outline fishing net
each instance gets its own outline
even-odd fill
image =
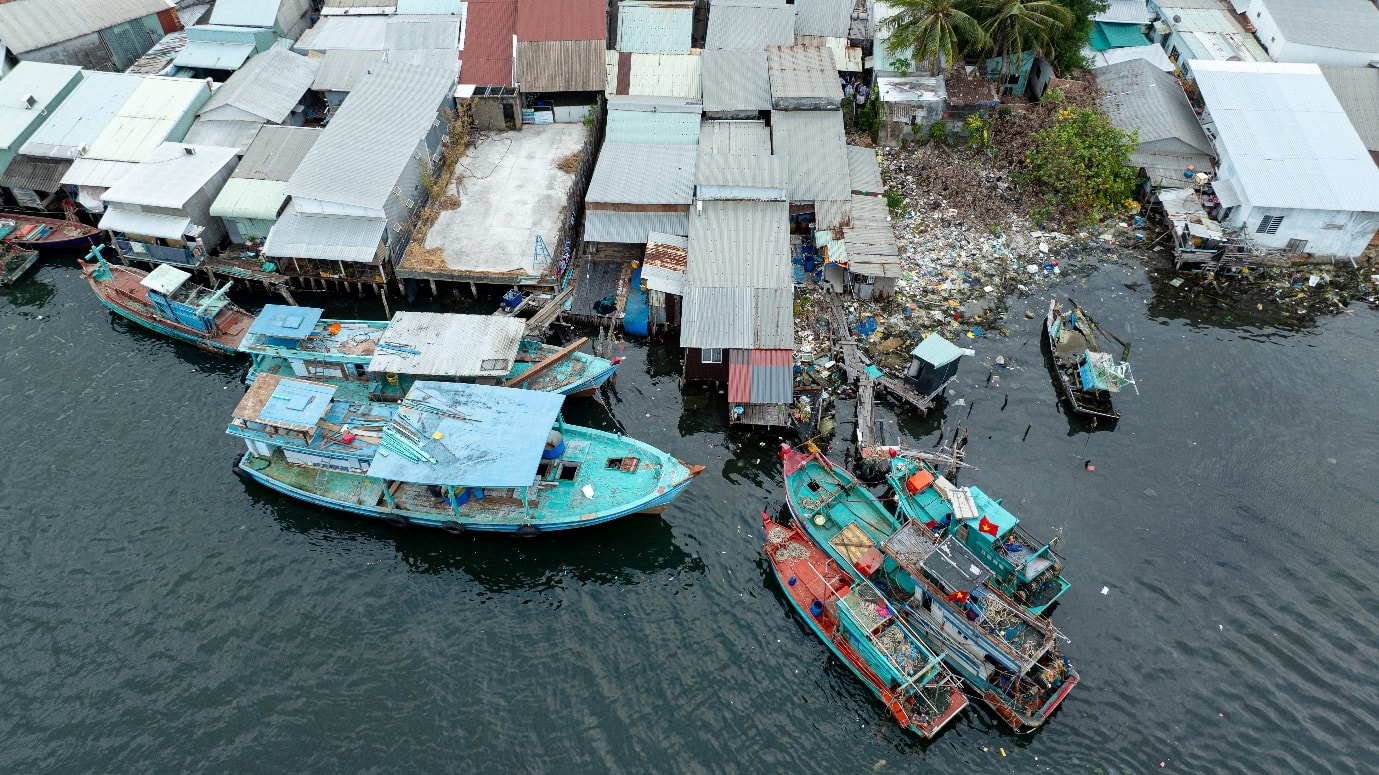
[[[801,544],[795,541],[791,541],[778,548],[775,552],[776,559],[781,562],[794,561],[807,559],[810,555],[809,550]]]
[[[784,527],[780,526],[771,526],[767,532],[767,543],[777,545],[783,543],[790,535],[791,531]]]

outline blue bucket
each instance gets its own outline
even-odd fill
[[[816,600],[811,603],[810,612],[813,617],[818,618],[822,616],[824,612],[824,606],[821,601]]]

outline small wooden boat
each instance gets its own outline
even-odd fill
[[[957,487],[923,461],[900,455],[893,460],[887,478],[896,494],[897,509],[900,515],[927,527],[938,536],[951,536],[979,558],[992,575],[987,583],[1030,614],[1047,617],[1051,612],[1051,607],[1071,585],[1062,574],[1064,560],[1053,548],[1058,539],[1048,543],[1039,542],[1020,525],[1020,520],[977,487]]]
[[[101,239],[101,230],[78,222],[20,214],[0,213],[0,240],[13,243],[17,246],[45,251],[78,248],[97,244]]]
[[[6,286],[14,283],[33,266],[39,256],[38,251],[20,248],[10,243],[0,243],[0,286]]]
[[[330,320],[322,318],[323,309],[268,304],[241,343],[240,350],[250,355],[253,363],[245,382],[251,385],[260,373],[308,377],[340,386],[340,397],[356,400],[399,401],[417,379],[497,384],[571,396],[590,396],[615,373],[621,358],[610,361],[578,350],[584,339],[562,348],[524,337],[522,321],[498,316],[398,312],[391,321]]]
[[[113,312],[146,328],[195,345],[211,352],[234,354],[254,319],[252,315],[236,306],[226,297],[230,284],[211,290],[189,282],[191,274],[166,264],[147,272],[125,266],[111,266],[102,258],[99,245],[88,257],[95,256],[96,262],[79,261],[83,275],[102,302]]]
[[[1114,409],[1111,396],[1125,386],[1135,384],[1127,361],[1117,362],[1112,355],[1101,350],[1096,334],[1096,324],[1076,303],[1066,312],[1056,299],[1051,299],[1044,326],[1044,338],[1049,347],[1053,368],[1059,382],[1061,393],[1073,413],[1095,418],[1118,419],[1120,415]]]
[[[1076,684],[1079,676],[1055,646],[1060,635],[1048,620],[1032,615],[1011,604],[986,583],[991,574],[971,552],[951,537],[938,540],[932,530],[914,521],[896,519],[849,471],[816,452],[805,454],[784,446],[782,450],[788,504],[798,523],[815,544],[855,578],[871,580],[932,651],[943,654],[946,665],[958,673],[991,710],[1017,733],[1033,731],[1044,723]]]
[[[336,386],[261,372],[236,409],[226,433],[243,439],[249,449],[234,464],[238,476],[310,503],[385,520],[394,526],[423,525],[458,533],[473,529],[531,535],[598,524],[636,513],[659,513],[702,471],[644,443],[619,435],[565,424],[558,418],[563,395],[462,383],[418,381],[400,403],[337,401]]]
[[[763,550],[789,602],[819,638],[883,702],[901,726],[931,739],[969,704],[959,680],[943,666],[943,658],[934,654],[900,621],[877,589],[866,580],[854,580],[794,526],[781,526],[762,513],[767,538]]]

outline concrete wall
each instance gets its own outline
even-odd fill
[[[1339,257],[1354,258],[1362,254],[1379,229],[1379,213],[1361,213],[1258,207],[1244,203],[1233,209],[1223,226],[1243,228],[1245,235],[1258,244],[1273,248],[1284,249],[1292,239],[1306,240],[1307,244],[1301,251],[1325,258]],[[1275,235],[1255,233],[1264,216],[1284,216]]]
[[[22,60],[74,65],[93,70],[115,71],[115,64],[111,55],[97,33],[93,33],[28,52],[21,56]]]
[[[1374,40],[1369,51],[1360,52],[1328,47],[1291,42],[1286,39],[1268,10],[1266,0],[1251,0],[1247,15],[1256,28],[1256,36],[1275,61],[1363,67],[1372,61],[1379,60],[1379,39]]]

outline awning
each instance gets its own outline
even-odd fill
[[[1223,207],[1234,207],[1240,205],[1243,201],[1233,184],[1226,180],[1219,179],[1212,182],[1212,188]]]
[[[138,163],[96,159],[80,158],[75,160],[62,177],[61,183],[70,185],[85,186],[95,188],[110,188],[120,181]]]
[[[181,67],[222,70],[238,70],[255,51],[255,45],[247,43],[230,43],[207,41],[190,41],[182,50],[173,61],[174,65]]]
[[[104,230],[166,239],[183,240],[192,225],[189,217],[130,212],[111,208],[106,211],[98,226]]]

